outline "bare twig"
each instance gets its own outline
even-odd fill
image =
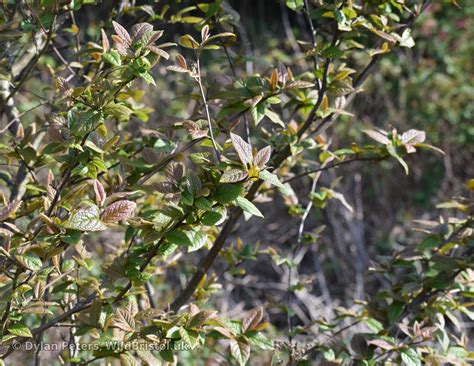
[[[289,365],[293,365],[292,353],[293,331],[292,314],[291,310],[293,293],[292,284],[293,270],[295,258],[295,252],[300,245],[303,236],[305,223],[313,205],[313,201],[309,200],[300,221],[296,243],[292,245],[291,252],[291,261],[288,267],[287,290],[287,317],[288,337],[288,341],[290,345],[289,350]],[[321,174],[321,170],[314,175],[310,191],[310,194],[315,192],[318,180]],[[326,162],[322,164],[322,169],[328,163]]]
[[[197,59],[197,77],[195,78],[198,84],[201,95],[205,108],[206,116],[208,124],[208,126],[213,147],[216,158],[217,161],[220,162],[220,153],[216,143],[215,138],[213,132],[213,128],[210,115],[209,108],[207,100],[202,82],[199,55],[198,55],[196,59]]]

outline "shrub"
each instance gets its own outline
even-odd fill
[[[388,362],[412,365],[468,362],[472,357],[465,332],[456,337],[446,318],[462,333],[459,314],[473,318],[468,298],[473,296],[472,199],[459,197],[440,206],[449,212],[439,221],[422,221],[426,237],[378,261],[369,271],[384,282],[380,292],[348,309],[338,307],[334,319],[320,319],[307,328],[294,322],[294,298],[308,284],[297,274],[298,258],[306,244],[316,242],[324,227],[308,235],[304,226],[312,209],[323,210],[336,200],[349,212],[354,209],[338,189],[339,177],[321,186],[321,174],[347,164],[393,161],[408,175],[407,155],[423,150],[442,151],[426,142],[426,132],[410,127],[405,131],[365,128],[365,143],[333,147],[329,126],[346,122],[350,116],[349,106],[377,65],[392,49],[415,47],[410,30],[430,2],[331,2],[286,0],[286,6],[308,25],[310,41],[298,43],[300,62],[291,68],[275,62],[249,67],[253,60],[245,52],[245,31],[234,9],[225,1],[170,6],[102,6],[90,1],[74,1],[3,4],[2,9],[2,41],[8,53],[2,62],[1,105],[7,122],[2,131],[2,207],[0,214],[2,293],[1,301],[3,360],[15,357],[16,352],[34,344],[34,363],[39,365],[49,344],[58,344],[64,336],[67,344],[52,355],[69,364],[88,364],[116,358],[126,365],[219,362],[233,364],[256,364],[270,357],[292,364],[319,363],[373,365]],[[218,313],[213,298],[221,290],[219,278],[209,270],[220,255],[227,264],[223,272],[238,276],[246,271],[239,265],[266,253],[287,273],[286,302],[278,307],[287,318],[283,339],[267,321],[266,306],[257,307],[237,319]],[[281,253],[269,245],[264,250],[241,243],[225,247],[242,217],[258,227],[266,223],[259,203],[282,196],[291,214],[299,218],[298,231],[289,252]],[[312,182],[307,204],[300,205],[290,183],[309,177]],[[92,11],[105,16],[88,29],[81,29],[84,13]],[[152,118],[163,111],[176,117],[157,125]],[[192,32],[176,35],[174,24],[192,24]],[[217,64],[219,76],[215,81],[209,76]],[[200,257],[196,267],[183,258]],[[154,92],[164,94],[155,105]],[[474,189],[472,179],[465,190]]]

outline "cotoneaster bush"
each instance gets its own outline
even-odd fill
[[[295,258],[304,244],[318,239],[304,233],[305,221],[311,210],[324,210],[330,201],[338,200],[349,212],[353,209],[338,188],[342,175],[323,187],[318,180],[323,173],[344,164],[394,162],[390,167],[410,173],[405,157],[424,149],[442,154],[441,150],[425,142],[430,138],[419,129],[365,129],[365,143],[333,147],[330,127],[348,120],[351,103],[382,58],[396,48],[416,48],[410,29],[430,4],[426,1],[285,1],[286,6],[306,21],[312,40],[298,42],[300,62],[290,68],[281,63],[263,67],[245,67],[253,60],[236,52],[245,42],[241,23],[228,2],[193,3],[190,7],[153,4],[131,6],[124,2],[104,8],[92,1],[6,2],[2,6],[1,108],[5,117],[0,146],[2,192],[1,225],[1,357],[4,363],[26,357],[30,363],[102,364],[103,360],[129,365],[204,364],[361,364],[462,364],[473,358],[460,318],[472,318],[474,248],[472,238],[472,180],[466,183],[466,193],[439,207],[448,210],[438,221],[423,221],[425,238],[415,237],[411,245],[373,264],[368,275],[384,278],[383,291],[349,309],[337,308],[333,319],[319,319],[309,328],[294,324],[293,299],[307,284],[291,275],[298,268]],[[288,269],[287,302],[278,305],[287,318],[287,329],[279,330],[269,324],[265,305],[234,319],[215,311],[213,299],[221,290],[219,278],[210,267],[222,255],[228,273],[239,274],[240,264],[264,252],[271,255],[277,265]],[[255,225],[268,225],[258,205],[279,195],[283,197],[291,214],[301,218],[298,236],[287,252],[228,244],[235,226],[244,218]],[[177,117],[160,126],[148,127],[146,122],[161,110],[153,105],[152,93],[171,93],[178,91],[169,103]],[[309,178],[313,184],[305,206],[295,202],[292,181]],[[83,11],[105,14],[104,19],[95,19],[98,29],[79,29]],[[41,344],[90,344],[90,348],[65,347],[47,356]],[[213,58],[222,61],[219,81],[208,78]],[[191,24],[189,34],[173,34],[174,24]],[[36,345],[36,351],[17,356],[27,343]],[[196,267],[184,258],[200,257]]]

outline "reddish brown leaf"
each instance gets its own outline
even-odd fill
[[[72,90],[67,80],[61,77],[58,77],[57,80],[58,90],[63,94],[67,96],[69,96],[72,94]]]
[[[166,174],[168,181],[174,184],[179,184],[184,174],[184,165],[180,163],[172,162],[167,165],[166,170]]]
[[[177,60],[180,67],[187,70],[188,68],[186,60],[182,55],[178,54],[177,56]]]
[[[125,28],[118,23],[114,21],[112,21],[114,29],[116,33],[123,41],[123,43],[127,45],[127,46],[131,46],[132,42],[131,38],[129,34],[125,29]]]
[[[198,124],[190,120],[185,120],[187,121],[183,121],[183,127],[186,129],[193,139],[195,139],[207,136],[207,131],[201,130]]]
[[[224,336],[228,338],[232,338],[233,335],[232,334],[229,330],[223,327],[217,326],[213,328],[213,329],[218,332]]]
[[[101,182],[96,179],[95,179],[93,183],[96,201],[97,204],[102,206],[107,196],[104,188]]]
[[[206,25],[201,29],[201,36],[202,42],[204,42],[208,39],[209,35],[209,27],[210,26]]]
[[[147,50],[148,49],[159,56],[160,56],[167,60],[169,59],[169,54],[160,48],[156,46],[152,45],[147,46]]]
[[[118,309],[118,310],[113,320],[113,325],[118,328],[127,332],[134,332],[135,330],[135,321],[133,316],[130,312],[125,309]]]
[[[173,184],[165,181],[166,182],[160,182],[155,184],[154,187],[158,192],[163,193],[171,193],[175,192],[175,190]]]
[[[206,323],[207,320],[212,318],[214,317],[216,312],[207,310],[202,310],[196,314],[189,320],[188,325],[190,328],[194,328],[199,327]]]
[[[264,168],[266,164],[269,160],[271,155],[271,148],[272,147],[268,146],[258,151],[254,159],[254,165],[260,168],[260,169]]]
[[[148,39],[147,46],[152,45],[163,35],[163,31],[160,30],[160,31],[153,32],[155,33]]]
[[[220,179],[221,184],[222,183],[233,183],[241,181],[247,177],[248,173],[239,169],[232,169],[224,172]]]
[[[249,330],[251,330],[257,326],[261,321],[263,317],[263,312],[261,306],[253,311],[243,320],[242,325],[242,332],[245,333]]]
[[[16,200],[3,207],[0,211],[0,221],[6,220],[8,218],[14,213],[16,212],[19,207],[22,201]]]
[[[251,164],[253,160],[252,150],[250,145],[246,142],[239,136],[235,134],[232,133],[230,134],[233,146],[237,153],[241,161],[244,165],[249,164]]]
[[[104,210],[101,217],[104,222],[112,223],[127,219],[133,216],[133,212],[136,206],[136,203],[128,200],[121,200],[113,203]]]
[[[104,52],[108,52],[110,48],[110,44],[107,36],[104,30],[105,29],[101,29],[101,33],[102,47],[104,51]]]
[[[139,23],[138,23],[131,27],[131,37],[132,37],[134,41],[140,40],[143,36],[145,34],[149,32],[153,31],[153,27],[151,24],[145,22]]]

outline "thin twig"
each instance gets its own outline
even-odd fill
[[[289,365],[293,364],[292,356],[293,330],[292,315],[291,310],[291,306],[293,291],[291,287],[293,273],[293,269],[295,260],[295,252],[300,245],[303,237],[305,223],[313,205],[313,203],[310,199],[301,218],[299,227],[298,232],[296,244],[293,244],[291,250],[291,260],[288,266],[287,293],[287,315],[288,337],[288,341],[290,345],[289,350]],[[315,192],[318,181],[322,171],[318,171],[314,176],[310,191],[310,194]],[[323,169],[327,163],[327,161],[321,165]]]
[[[198,73],[196,80],[198,84],[205,108],[206,116],[210,133],[210,136],[217,161],[220,162],[221,158],[220,157],[220,153],[217,146],[214,136],[213,132],[213,128],[210,115],[208,103],[202,83],[201,77],[201,73],[199,55],[198,55],[196,59],[197,61],[197,75]]]

